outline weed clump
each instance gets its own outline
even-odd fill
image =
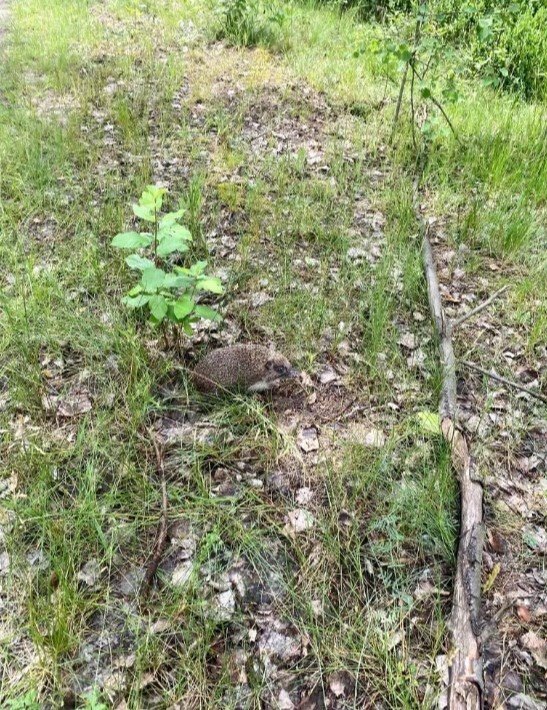
[[[247,47],[262,46],[278,48],[283,44],[283,40],[281,31],[286,19],[285,11],[274,3],[264,3],[259,0],[222,0],[219,10],[220,19],[216,38],[226,40],[234,45]]]

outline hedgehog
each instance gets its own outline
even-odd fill
[[[221,391],[238,389],[249,392],[263,392],[276,387],[284,380],[298,377],[301,373],[292,366],[286,357],[274,350],[258,344],[239,344],[214,350],[198,363],[191,375],[194,384],[201,393],[217,393]]]

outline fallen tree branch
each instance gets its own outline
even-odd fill
[[[451,449],[452,464],[459,478],[461,502],[461,522],[450,626],[452,648],[450,654],[448,701],[448,710],[478,710],[482,708],[483,690],[483,672],[479,636],[480,601],[482,558],[484,536],[483,517],[483,487],[477,476],[475,463],[470,454],[465,438],[457,426],[456,373],[455,359],[452,342],[452,325],[443,311],[436,269],[427,227],[423,227],[423,257],[428,290],[428,296],[431,313],[439,339],[439,346],[442,369],[442,387],[439,408],[442,434]],[[423,226],[423,221],[417,207],[417,214]]]
[[[431,314],[440,340],[440,351],[443,374],[442,386],[439,410],[441,421],[447,418],[454,420],[456,411],[456,375],[455,358],[452,343],[452,327],[442,308],[439,285],[427,228],[426,227],[423,239],[423,254],[426,277],[428,288],[428,296]]]
[[[148,432],[154,448],[158,472],[160,476],[160,481],[162,496],[162,507],[160,520],[156,538],[152,553],[146,566],[145,574],[140,589],[140,594],[144,595],[148,592],[162,558],[167,538],[168,524],[168,502],[164,460],[162,452],[151,429]]]
[[[517,389],[528,394],[529,395],[538,399],[547,405],[547,398],[535,391],[521,384],[488,371],[473,363],[468,361],[462,360],[462,364],[469,368],[474,370],[496,381]]]
[[[474,308],[469,311],[458,318],[452,321],[452,326],[454,330],[463,323],[489,306],[491,303],[508,289],[507,284],[497,291],[491,296],[486,300]]]

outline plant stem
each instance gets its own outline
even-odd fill
[[[461,144],[460,139],[452,123],[446,112],[440,102],[432,95],[429,97],[434,104],[441,112],[446,121],[450,128],[457,142]]]
[[[414,130],[414,114],[413,99],[414,77],[415,73],[414,66],[414,62],[420,38],[422,20],[419,15],[417,16],[414,37],[414,45],[412,54],[406,63],[405,68],[401,82],[393,124],[390,139],[390,143],[392,142],[394,135],[400,112],[404,90],[407,78],[409,67],[412,71],[411,96],[412,113],[413,135],[414,148],[416,145]]]
[[[454,127],[441,103],[431,94],[430,94],[429,98],[434,105],[440,110],[442,114],[450,128],[456,140],[461,144],[461,141]],[[420,75],[418,71],[414,69],[414,72],[418,79],[423,80],[424,74]]]
[[[409,62],[407,60],[402,78],[399,91],[395,114],[394,116],[391,134],[390,137],[390,144],[393,140],[393,139],[400,112],[404,90],[406,82],[408,71],[409,66]]]
[[[410,65],[412,74],[411,77],[411,89],[410,93],[411,113],[412,132],[413,148],[416,153],[417,147],[415,121],[414,91],[415,74],[414,63],[414,57],[413,57]]]
[[[158,262],[157,253],[157,237],[158,231],[157,210],[155,205],[154,208],[154,258],[154,262],[157,267],[157,260]]]

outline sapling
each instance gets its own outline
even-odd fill
[[[442,115],[457,141],[460,140],[453,124],[443,104],[458,101],[455,77],[459,69],[456,53],[443,39],[442,31],[439,27],[438,13],[434,12],[427,2],[418,1],[412,31],[412,39],[389,37],[390,30],[383,40],[374,44],[372,49],[380,56],[387,78],[393,79],[400,70],[399,87],[390,140],[393,142],[402,106],[408,78],[410,74],[410,102],[412,135],[414,150],[418,150],[416,135],[416,91],[423,100],[434,105]],[[411,29],[409,25],[404,26],[394,25],[391,30],[408,35]],[[361,46],[354,51],[355,58],[369,50],[368,46]],[[420,128],[426,136],[432,126],[428,121]]]
[[[161,210],[166,189],[158,186],[147,186],[137,203],[131,208],[137,217],[150,225],[150,231],[130,231],[117,234],[112,241],[113,247],[132,251],[124,260],[130,269],[140,274],[138,282],[121,301],[129,308],[145,310],[152,325],[165,327],[170,322],[178,335],[179,327],[188,335],[192,334],[192,324],[201,319],[220,320],[219,312],[199,301],[205,293],[222,294],[223,290],[220,279],[206,274],[207,261],[200,261],[182,266],[172,264],[173,257],[188,252],[192,239],[191,232],[179,222],[185,213],[184,209],[162,214]]]

